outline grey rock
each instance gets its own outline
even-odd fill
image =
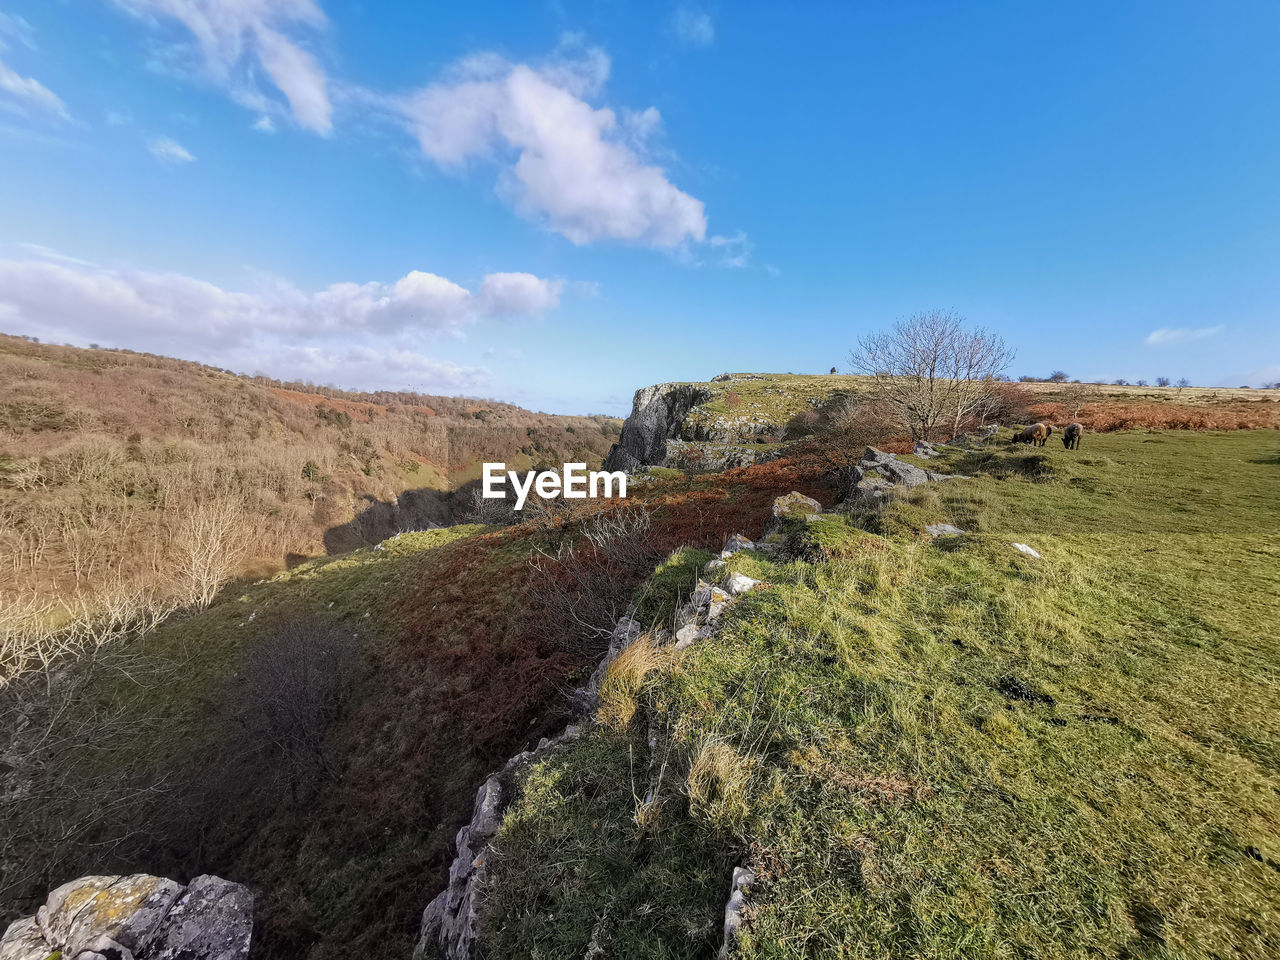
[[[663,464],[667,454],[667,441],[679,437],[684,421],[693,407],[710,399],[713,394],[707,388],[692,384],[664,383],[640,389],[634,394],[632,411],[625,422],[619,439],[605,458],[604,469],[634,471],[644,466]]]
[[[1,960],[43,960],[55,952],[70,960],[210,960],[245,960],[251,942],[253,897],[246,887],[212,876],[197,877],[186,887],[167,879],[141,874],[126,876],[87,876],[54,889],[34,917],[13,923],[0,942]]]
[[[1033,548],[1025,544],[1015,542],[1011,545],[1020,552],[1037,559],[1041,559],[1041,554]]]
[[[958,536],[963,535],[965,531],[951,524],[944,523],[926,525],[925,529],[927,533],[935,537],[948,536]]]
[[[896,487],[911,489],[927,483],[956,479],[968,479],[957,475],[935,473],[900,461],[892,454],[868,446],[863,456],[851,473],[850,485],[846,495],[847,501],[867,497],[881,498]]]
[[[726,904],[724,919],[724,940],[717,956],[722,960],[730,956],[743,921],[743,910],[745,906],[745,888],[755,881],[756,877],[753,871],[745,867],[736,867],[732,873],[730,896]]]
[[[203,875],[193,880],[146,942],[136,950],[137,960],[238,960],[247,956],[251,939],[253,898],[247,888],[210,875]]]
[[[794,491],[781,497],[776,498],[771,509],[771,516],[775,519],[782,519],[788,517],[797,517],[820,513],[822,509],[821,504],[814,499]]]
[[[689,471],[707,471],[716,472],[776,460],[780,454],[777,450],[744,446],[740,443],[693,440],[669,439],[666,444],[661,466]],[[740,431],[740,425],[736,425],[721,434],[717,429],[716,434],[735,438]]]
[[[771,509],[771,514],[765,526],[765,535],[769,536],[782,528],[786,519],[807,519],[822,512],[821,503],[796,491],[792,492],[775,499]]]
[[[674,647],[675,650],[683,650],[690,646],[700,638],[700,628],[695,624],[687,624],[679,629],[675,634],[676,640]]]
[[[13,922],[0,939],[0,960],[45,960],[53,952],[48,941],[44,937],[34,917],[26,917]]]
[[[598,688],[609,666],[622,650],[633,642],[640,636],[642,629],[639,623],[625,615],[616,625],[610,636],[610,642],[604,657],[594,671],[585,686],[574,691],[572,698],[574,716],[582,716],[595,710],[598,705]]]
[[[760,581],[737,572],[730,576],[726,582],[725,587],[730,595],[737,595],[751,591],[760,583]]]
[[[728,539],[721,554],[732,554],[744,550],[751,550],[755,549],[755,544],[740,533],[735,533]]]
[[[919,441],[914,444],[913,451],[913,455],[926,459],[935,457],[940,455],[933,445],[926,441]]]

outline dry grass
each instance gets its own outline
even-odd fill
[[[651,634],[644,634],[622,650],[607,667],[598,689],[599,703],[597,718],[603,724],[621,730],[629,727],[636,713],[638,704],[637,698],[648,676],[669,662],[670,652],[659,647]]]

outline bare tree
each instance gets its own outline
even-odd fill
[[[202,609],[211,603],[219,590],[231,577],[246,554],[248,545],[242,520],[242,512],[237,504],[227,499],[218,499],[196,504],[184,517],[175,546],[179,563],[179,575],[189,602]]]
[[[294,803],[306,798],[319,775],[332,773],[325,748],[328,732],[346,705],[352,689],[357,650],[356,639],[336,623],[311,616],[301,616],[287,622],[246,653],[242,670],[243,684],[239,700],[239,720],[249,738],[245,747],[265,751],[267,763],[285,777]]]
[[[1048,381],[1054,383],[1064,383],[1069,379],[1069,375],[1065,372],[1061,370],[1055,370],[1048,376]]]
[[[1188,378],[1184,377],[1178,380],[1176,384],[1179,391],[1190,386],[1191,384]]]
[[[1160,387],[1167,387],[1171,385],[1171,381],[1169,377],[1158,377],[1156,380],[1156,385]]]
[[[849,357],[853,370],[875,378],[875,396],[889,405],[914,439],[932,439],[940,426],[949,422],[957,433],[966,417],[979,413],[988,401],[997,376],[1009,365],[1014,355],[1001,338],[982,329],[966,330],[963,318],[952,311],[938,311],[916,314],[896,323],[891,330],[874,333],[861,338]]]
[[[1069,416],[1073,420],[1079,417],[1082,410],[1086,403],[1095,402],[1101,398],[1101,391],[1096,384],[1088,383],[1072,383],[1065,386],[1060,394],[1063,405]]]

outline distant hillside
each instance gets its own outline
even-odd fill
[[[206,592],[209,576],[278,569],[291,560],[377,542],[400,529],[420,529],[454,521],[470,504],[454,492],[478,476],[480,460],[504,460],[518,467],[573,460],[597,464],[620,429],[613,418],[551,416],[492,401],[388,392],[360,393],[239,375],[196,363],[127,351],[52,346],[0,334],[0,580],[0,597],[78,591],[87,595],[143,587],[187,596]]]

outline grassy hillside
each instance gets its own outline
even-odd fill
[[[490,771],[566,723],[570,692],[599,661],[607,629],[666,555],[680,545],[717,546],[738,528],[759,530],[773,497],[795,485],[830,499],[821,480],[782,464],[766,467],[636,488],[652,523],[618,550],[596,550],[581,534],[591,515],[561,516],[496,531],[470,526],[403,534],[372,547],[304,563],[264,580],[224,591],[207,610],[177,614],[146,635],[98,648],[91,659],[32,674],[0,690],[0,728],[17,731],[0,767],[0,907],[10,916],[31,912],[47,890],[73,876],[123,870],[187,876],[207,871],[248,883],[257,891],[256,953],[271,958],[409,955],[421,910],[445,881],[456,828],[469,817],[476,786]],[[277,705],[309,705],[309,692],[292,680],[317,664],[320,688],[336,695],[331,710],[304,713],[301,732],[294,715],[279,716]],[[694,580],[666,569],[658,590],[689,589]],[[673,598],[645,601],[650,621],[669,615]],[[282,648],[277,641],[301,624],[302,645]],[[339,662],[327,654],[336,639],[349,649]]]
[[[578,957],[593,942],[608,956],[712,957],[732,865],[750,865],[759,878],[750,888],[742,957],[1270,957],[1280,952],[1280,644],[1272,627],[1280,615],[1280,432],[1119,434],[1091,437],[1075,456],[1062,448],[949,457],[946,466],[979,476],[921,490],[860,525],[838,517],[816,523],[831,560],[814,564],[760,552],[738,554],[729,565],[770,585],[736,603],[721,633],[681,654],[663,653],[644,665],[636,701],[574,745],[535,764],[499,837],[486,904],[490,957]],[[969,534],[930,542],[921,529],[934,520],[956,523]],[[1039,561],[1012,549],[1015,540],[1041,552]]]
[[[1127,431],[1085,436],[1083,449],[948,451],[941,466],[976,478],[921,490],[885,511],[825,519],[785,537],[784,554],[740,554],[730,565],[770,584],[736,604],[722,633],[682,653],[633,658],[597,728],[534,766],[500,837],[484,919],[491,957],[582,957],[593,940],[610,957],[708,957],[715,953],[731,867],[754,867],[744,956],[1266,956],[1277,940],[1280,656],[1264,625],[1277,619],[1280,432]],[[221,590],[209,604],[0,688],[0,728],[15,731],[0,761],[0,910],[27,914],[50,887],[84,873],[144,870],[181,877],[211,871],[255,888],[257,957],[408,956],[421,909],[444,885],[456,834],[485,775],[567,722],[571,692],[601,657],[605,631],[628,606],[655,632],[666,623],[704,560],[734,532],[760,538],[772,499],[795,488],[830,506],[839,494],[825,458],[795,458],[711,475],[660,471],[633,484],[630,502],[536,511],[520,526],[407,532],[340,555],[317,558]],[[101,383],[174,377],[172,401],[226,406],[228,381],[263,421],[296,425],[265,446],[240,432],[246,412],[224,426],[241,446],[209,442],[200,464],[245,456],[227,475],[258,477],[255,457],[307,441],[337,443],[464,414],[468,402],[344,395],[169,367],[146,357]],[[789,418],[849,378],[783,378],[713,384],[726,407]],[[557,419],[561,434],[536,433],[479,402],[526,442],[577,442],[593,420]],[[79,394],[99,436],[116,437],[129,408]],[[22,448],[52,462],[68,437],[23,429]],[[54,485],[23,492],[6,480],[11,506],[82,490]],[[934,520],[957,523],[969,536],[929,542],[920,531]],[[660,772],[655,802],[644,803],[651,771]],[[169,517],[186,517],[192,505],[168,500]],[[1041,561],[1013,551],[1013,540],[1040,550]]]
[[[0,334],[0,596],[64,596],[75,591],[91,596],[143,587],[184,596],[210,558],[188,555],[202,528],[216,532],[223,573],[268,572],[299,558],[375,543],[394,532],[449,521],[454,508],[447,493],[477,476],[479,460],[498,459],[520,466],[569,460],[600,461],[620,425],[609,417],[553,417],[490,401],[396,393],[362,394],[241,376],[199,364],[131,352],[54,346]]]

